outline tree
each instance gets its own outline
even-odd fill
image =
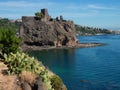
[[[0,49],[3,55],[4,53],[9,54],[11,52],[16,53],[19,49],[20,44],[22,40],[20,37],[15,36],[15,31],[10,28],[0,28]]]

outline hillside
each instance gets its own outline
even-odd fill
[[[115,31],[106,29],[96,28],[86,26],[76,25],[75,24],[76,35],[97,35],[110,34],[120,34],[120,32],[119,31]]]
[[[10,55],[5,55],[4,58],[6,59],[1,59],[0,57],[0,90],[67,90],[61,79],[55,74],[49,70],[39,61],[33,57],[29,57],[27,54],[18,52],[15,54],[11,53]]]
[[[19,29],[21,25],[21,21],[19,20],[11,20],[7,18],[0,18],[0,28],[11,28],[17,32],[18,32]]]

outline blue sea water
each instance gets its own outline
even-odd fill
[[[120,35],[102,35],[100,36],[78,36],[78,38],[80,41],[81,42],[93,42],[108,43],[106,44],[108,45],[104,46],[89,48],[85,48],[67,49],[61,49],[57,50],[57,49],[52,50],[36,51],[30,53],[30,55],[34,56],[43,62],[43,64],[49,68],[51,70],[60,76],[65,84],[67,86],[68,90],[120,90]]]

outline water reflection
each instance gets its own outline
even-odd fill
[[[75,50],[73,49],[59,49],[61,50],[53,49],[55,50],[50,50],[36,51],[30,53],[30,55],[34,56],[43,62],[43,64],[49,67],[50,68],[66,68],[66,69],[70,68],[70,70],[72,66],[74,69],[75,63]]]

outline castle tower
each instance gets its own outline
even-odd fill
[[[60,21],[63,21],[63,16],[61,14],[60,19]]]
[[[50,15],[49,17],[48,10],[44,8],[45,9],[41,9],[41,12],[44,16],[43,21],[48,21],[52,18],[51,17]]]

